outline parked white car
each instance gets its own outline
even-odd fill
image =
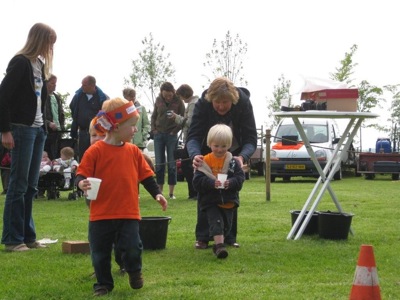
[[[272,133],[273,139],[271,146],[271,182],[274,182],[276,177],[282,177],[284,181],[289,181],[291,177],[298,176],[319,178],[319,174],[308,153],[303,143],[295,125],[292,119],[288,118],[284,118],[279,124],[275,132]],[[333,119],[302,118],[300,120],[318,161],[323,170],[326,165],[328,160],[333,154],[334,149],[340,138],[339,128]],[[342,177],[342,170],[340,166],[339,169],[335,170],[334,179],[339,181]],[[347,156],[344,160],[346,162]]]

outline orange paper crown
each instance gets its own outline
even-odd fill
[[[95,123],[95,127],[96,131],[100,132],[100,133],[114,129],[116,126],[116,124],[119,124],[135,116],[138,116],[139,114],[133,102],[129,100],[129,102],[109,112],[106,112],[102,110],[97,114]]]

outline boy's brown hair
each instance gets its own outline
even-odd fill
[[[74,149],[70,147],[65,147],[60,150],[60,153],[64,155],[65,157],[72,158],[74,157]]]

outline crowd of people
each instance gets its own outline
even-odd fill
[[[83,78],[69,105],[72,121],[69,133],[74,143],[73,147],[60,147],[60,138],[67,132],[63,102],[56,92],[57,77],[52,72],[53,46],[57,38],[56,32],[47,24],[37,23],[31,28],[25,45],[10,61],[4,78],[0,86],[0,120],[3,192],[6,196],[3,219],[2,243],[6,251],[18,252],[47,247],[36,240],[36,232],[32,213],[33,201],[38,191],[38,177],[52,171],[64,174],[65,188],[71,187],[71,174],[75,173],[74,185],[85,195],[92,188],[88,177],[96,177],[102,180],[96,201],[87,200],[90,208],[89,219],[89,238],[92,261],[97,281],[94,285],[94,296],[101,296],[110,293],[114,287],[110,263],[112,249],[116,250],[119,264],[129,276],[129,284],[134,290],[143,287],[142,266],[142,246],[139,234],[139,183],[166,211],[169,200],[180,199],[174,192],[177,181],[175,154],[181,132],[186,157],[182,162],[182,169],[187,183],[188,199],[197,201],[197,223],[195,229],[195,249],[207,249],[213,240],[212,251],[217,258],[223,259],[228,256],[227,244],[239,248],[237,237],[239,194],[245,179],[243,167],[256,149],[257,137],[255,121],[249,91],[235,86],[230,80],[224,77],[216,78],[200,96],[195,96],[192,88],[187,84],[183,84],[176,90],[171,82],[163,82],[149,119],[145,108],[136,98],[136,91],[128,86],[122,91],[123,97],[110,98],[97,84],[94,76],[90,75]],[[155,159],[154,164],[143,152],[150,135],[154,140]],[[165,173],[167,173],[168,197],[164,196]],[[3,179],[3,169],[9,173]],[[226,180],[221,180],[220,175],[227,176]],[[113,205],[117,198],[120,205]]]

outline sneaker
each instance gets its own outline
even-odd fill
[[[134,272],[128,273],[129,277],[129,283],[132,289],[139,289],[143,287],[144,282],[143,280],[141,271],[138,271]]]
[[[175,194],[169,194],[169,199],[172,200],[176,199],[177,198],[173,195]]]
[[[208,242],[202,241],[196,241],[195,246],[196,249],[207,249],[208,247]]]
[[[26,251],[30,250],[30,248],[26,246],[28,245],[21,243],[23,244],[11,245],[5,245],[5,250],[9,252],[19,252]]]
[[[48,247],[48,246],[44,244],[38,243],[40,242],[34,241],[36,242],[26,243],[26,245],[27,247],[33,249],[49,248]]]
[[[224,244],[222,243],[218,244],[213,246],[213,251],[217,258],[222,259],[226,258],[228,255],[228,253],[226,249]]]
[[[239,248],[240,246],[240,244],[236,242],[231,242],[233,243],[226,243],[227,245],[235,248]]]
[[[109,292],[107,288],[105,287],[99,287],[95,289],[93,296],[103,296],[108,294]]]

